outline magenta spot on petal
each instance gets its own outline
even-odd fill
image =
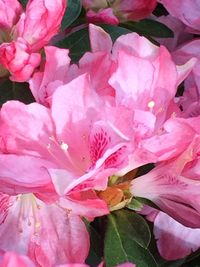
[[[105,161],[105,165],[107,168],[116,167],[121,164],[124,158],[123,156],[124,154],[124,150],[126,149],[125,145],[124,147],[122,147],[108,157]]]
[[[111,141],[111,138],[101,127],[100,131],[95,133],[92,139],[90,150],[90,155],[92,163],[93,164],[103,155],[108,145]]]
[[[3,224],[8,214],[8,212],[10,205],[10,196],[5,195],[0,193],[0,225]]]

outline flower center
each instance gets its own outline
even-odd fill
[[[41,225],[38,212],[39,212],[40,206],[38,205],[36,197],[31,193],[30,194],[26,194],[18,195],[16,198],[17,201],[19,201],[19,206],[20,204],[19,211],[18,219],[19,231],[22,232],[23,232],[23,226],[24,222],[27,222],[28,226],[33,226],[34,228],[34,232],[36,233],[40,227]]]

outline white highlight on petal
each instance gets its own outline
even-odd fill
[[[152,109],[155,105],[155,102],[153,101],[148,102],[148,106],[147,104],[148,108]]]
[[[68,149],[68,145],[62,141],[60,145],[61,149],[65,151]]]

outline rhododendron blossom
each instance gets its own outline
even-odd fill
[[[199,33],[199,27],[200,23],[199,14],[200,8],[200,4],[198,0],[185,0],[183,1],[179,0],[175,1],[167,0],[159,0],[160,3],[162,3],[171,15],[181,20],[184,24],[188,26],[188,31],[191,32],[195,33]]]
[[[198,26],[199,18],[197,1],[139,0],[69,0],[31,0],[27,1],[7,0],[0,0],[0,206],[0,267],[131,267],[186,266],[195,266],[199,262],[200,236],[200,115],[199,49]]]
[[[18,0],[14,0],[5,5],[3,4],[4,0],[0,2],[0,14],[6,12],[7,17],[3,16],[1,17],[0,26],[1,27],[0,34],[0,56],[1,54],[0,64],[10,72],[12,81],[13,80],[21,82],[28,80],[32,74],[34,69],[40,64],[40,57],[39,50],[50,41],[53,36],[58,33],[61,22],[66,6],[66,1],[64,0],[45,1],[41,0],[30,0],[27,4],[25,12],[17,1]],[[19,63],[19,57],[21,60]]]
[[[90,0],[83,0],[83,4],[86,9],[87,11],[88,9],[87,15],[87,19],[91,22],[101,22],[115,25],[117,24],[121,21],[136,20],[142,19],[146,17],[151,14],[151,13],[154,9],[156,5],[156,1],[154,0],[119,0],[110,1],[102,0],[104,1],[94,0],[96,1]]]
[[[107,110],[102,110],[102,105],[106,105],[97,94],[90,89],[87,76],[83,75],[74,80],[70,83],[57,89],[53,96],[51,110],[35,103],[27,106],[18,102],[11,102],[4,105],[1,111],[1,125],[0,134],[2,141],[2,160],[0,164],[4,165],[6,160],[8,165],[13,164],[14,158],[26,168],[29,175],[20,174],[20,168],[10,172],[4,171],[0,175],[2,182],[11,184],[15,185],[15,191],[20,193],[20,188],[32,188],[49,184],[52,180],[57,192],[62,195],[68,193],[73,189],[80,186],[79,190],[94,189],[104,189],[107,184],[108,176],[112,175],[128,164],[130,151],[132,151],[132,143],[129,139],[123,132],[128,130],[126,125],[122,126],[122,132],[115,125],[118,120],[118,112],[122,112],[120,108],[115,110],[108,106]],[[13,124],[16,115],[21,120],[21,126],[17,123],[15,128]],[[8,193],[10,186],[5,185],[4,190]],[[19,173],[17,181],[15,177],[17,172]],[[124,108],[125,116],[129,115]],[[23,165],[26,160],[26,167]],[[72,91],[74,99],[72,101]],[[81,83],[82,87],[78,87]]]
[[[79,216],[71,214],[71,211],[63,208],[56,203],[47,205],[32,194],[23,194],[15,196],[11,196],[4,194],[0,194],[0,236],[1,240],[0,249],[4,251],[13,251],[20,254],[29,256],[38,266],[55,266],[56,264],[71,263],[83,263],[88,253],[89,243],[88,234],[84,224],[79,217]],[[84,244],[84,249],[82,248],[82,241]],[[81,238],[81,243],[79,240]]]
[[[194,131],[194,134],[190,135],[191,140],[188,140],[188,144],[183,153],[170,161],[164,162],[156,167],[149,173],[134,180],[132,183],[131,191],[134,196],[144,197],[151,200],[165,212],[173,218],[188,227],[199,228],[200,215],[199,198],[199,180],[198,176],[199,156],[199,125],[199,117],[192,119],[188,119],[187,122]]]

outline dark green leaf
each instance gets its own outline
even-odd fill
[[[136,197],[134,198],[142,204],[148,205],[149,206],[158,210],[160,210],[160,208],[150,200],[148,199],[143,198],[139,197]]]
[[[62,30],[63,30],[71,25],[79,16],[81,12],[82,5],[81,4],[81,0],[75,0],[77,1],[72,0],[68,0],[67,7],[66,11],[65,12],[64,16],[62,20],[61,26]]]
[[[1,81],[0,88],[0,106],[4,105],[2,104],[9,100],[12,100],[13,98],[13,89],[12,87],[13,83],[8,79],[4,80],[2,83]]]
[[[184,266],[182,264],[186,261],[183,259],[179,259],[181,260],[172,261],[168,261],[158,266],[161,267],[179,267]]]
[[[20,0],[20,2],[24,8],[25,8],[28,2],[28,0]]]
[[[106,233],[105,238],[105,242],[104,253],[106,265],[108,267],[112,267],[124,262],[130,262],[134,263],[139,267],[156,267],[157,265],[154,259],[149,251],[147,247],[149,243],[150,239],[150,232],[148,227],[144,219],[140,216],[132,212],[125,210],[114,212],[114,213],[108,216],[108,221]]]
[[[138,33],[142,35],[154,37],[165,38],[170,38],[174,37],[173,31],[165,25],[157,21],[149,19],[145,19],[137,22],[130,21],[122,24],[120,24],[124,27],[130,30]]]
[[[13,83],[13,87],[14,99],[18,100],[26,104],[28,104],[34,102],[35,102],[35,100],[29,88],[29,84],[27,83]]]
[[[100,26],[110,35],[113,41],[113,42],[120,36],[126,34],[131,33],[131,31],[125,28],[111,25],[104,24],[100,24],[102,25],[98,25]]]
[[[89,40],[88,29],[86,28],[84,28],[71,34],[61,41],[58,42],[57,45],[58,46],[62,48],[66,48],[70,50],[70,56],[73,62],[77,62],[86,51],[90,51],[90,44]]]
[[[101,261],[102,255],[103,257],[102,248],[102,241],[99,234],[91,224],[85,220],[84,220],[88,231],[90,235],[90,251],[88,256],[86,260],[86,263],[90,266],[97,266]]]

